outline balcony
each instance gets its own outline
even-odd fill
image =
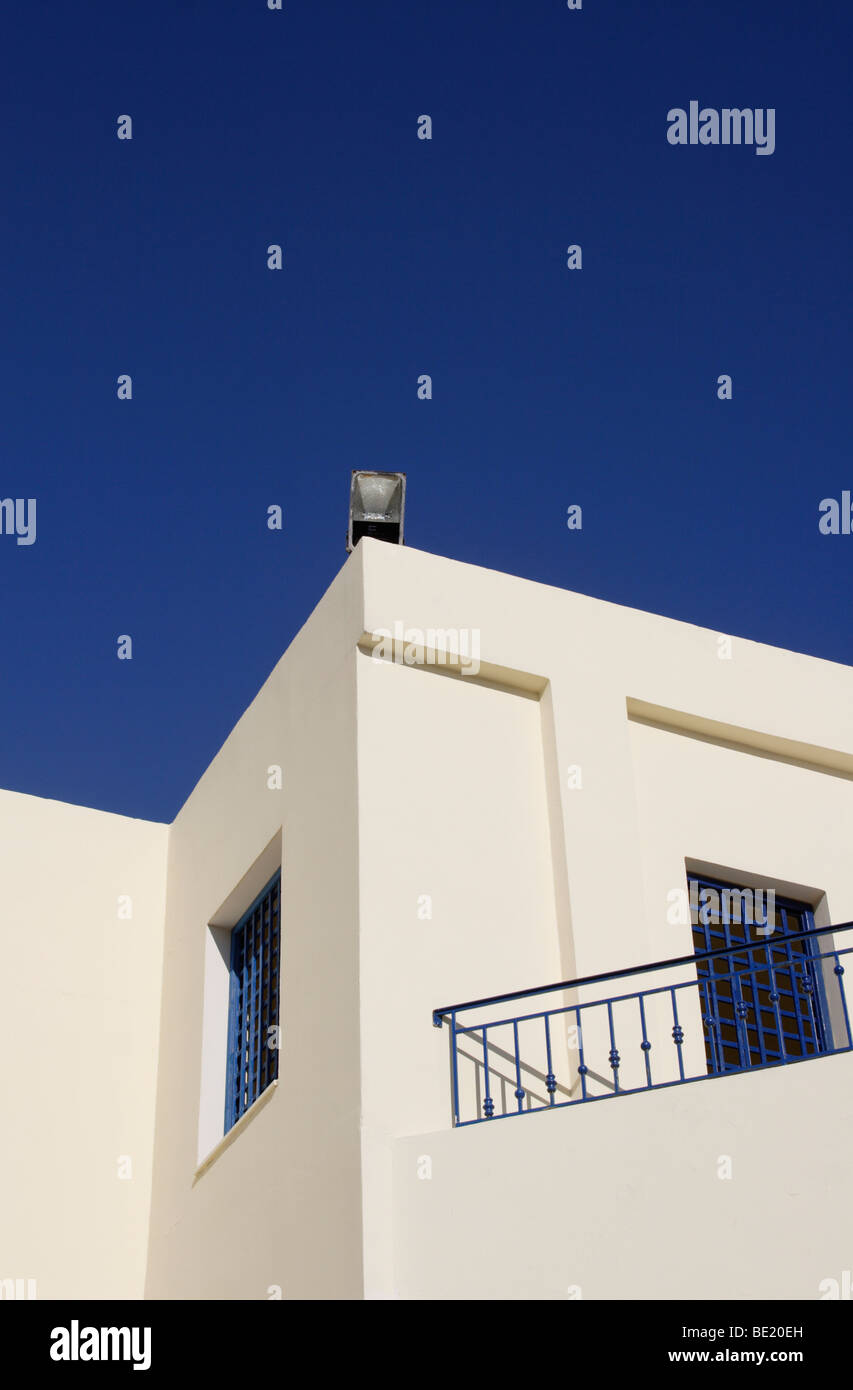
[[[435,1009],[432,1020],[437,1029],[448,1024],[453,1120],[456,1127],[789,1064],[853,1050],[850,1014],[844,988],[844,957],[853,951],[853,923],[785,934],[774,930],[760,938],[650,964]],[[557,995],[557,1005],[529,1012],[530,1004],[551,1002]]]

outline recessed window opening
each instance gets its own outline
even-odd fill
[[[233,929],[231,936],[228,1055],[226,1082],[225,1133],[231,1128],[278,1075],[279,1025],[281,876],[278,870]]]
[[[831,1047],[824,985],[813,939],[802,935],[815,926],[812,906],[767,891],[752,889],[693,875],[688,880],[694,948],[697,953],[725,948],[725,954],[697,963],[708,1071],[715,1074],[817,1055]]]

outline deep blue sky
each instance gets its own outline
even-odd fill
[[[689,0],[586,0],[580,13],[558,0],[288,0],[280,14],[260,0],[90,0],[84,4],[7,6],[2,22],[2,404],[0,496],[38,499],[38,541],[28,548],[0,535],[2,787],[169,821],[342,563],[351,468],[408,471],[407,539],[415,547],[850,664],[853,537],[819,535],[818,502],[850,488],[850,0]],[[776,108],[776,152],[668,145],[665,113],[694,99],[710,107]],[[285,506],[284,532],[266,530],[267,505]],[[284,245],[284,270],[266,270],[266,246]],[[133,375],[133,402],[116,400],[116,377]],[[118,634],[134,637],[133,662],[116,660]],[[583,505],[583,532],[566,530],[566,508]],[[566,269],[568,244],[583,245],[583,271]],[[716,400],[716,378],[733,375],[733,401]],[[433,375],[434,400],[417,400],[418,374]],[[117,116],[133,116],[133,141],[116,139]],[[421,113],[434,118],[432,143],[415,138]]]

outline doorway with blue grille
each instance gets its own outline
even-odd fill
[[[723,953],[710,959],[696,960],[708,1072],[714,1074],[806,1058],[827,1051],[830,1036],[820,960],[815,957],[814,938],[802,935],[815,927],[812,906],[782,896],[770,890],[756,890],[714,879],[690,875],[688,882],[694,949],[697,954],[719,950]]]

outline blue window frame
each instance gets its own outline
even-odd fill
[[[724,882],[691,875],[689,881],[694,948],[697,953],[731,947],[731,954],[697,962],[708,1071],[715,1074],[817,1055],[832,1048],[820,961],[814,958],[813,938],[804,938],[801,933],[815,928],[811,906],[774,894],[774,914],[769,916],[767,894]],[[752,943],[760,943],[751,950],[741,949]]]
[[[231,947],[228,1052],[226,1087],[225,1128],[226,1133],[278,1075],[278,1026],[279,1020],[281,875],[279,870],[265,887],[232,931]]]

